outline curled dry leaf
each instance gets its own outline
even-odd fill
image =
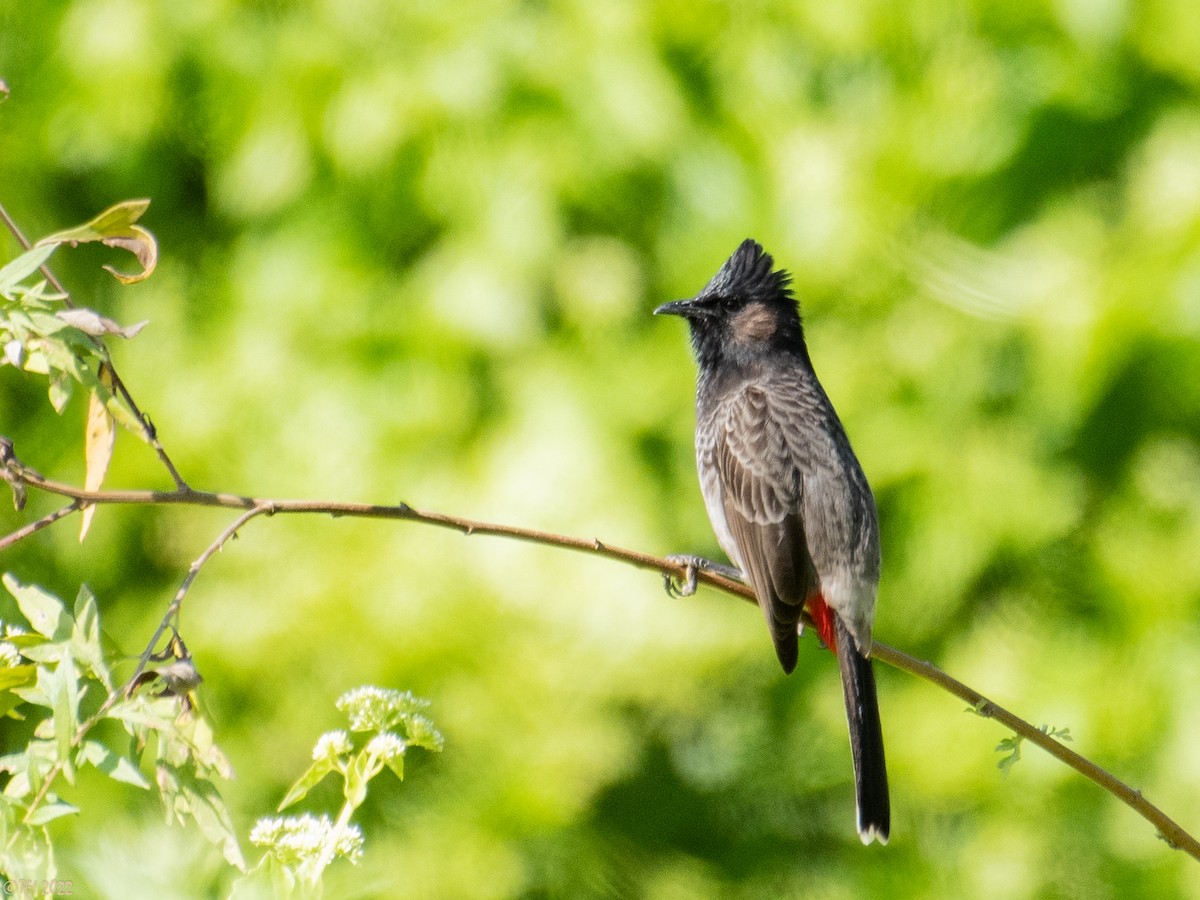
[[[136,256],[142,268],[141,272],[133,274],[125,274],[107,264],[102,267],[123,284],[133,284],[148,278],[155,268],[157,260],[157,244],[152,234],[143,228],[136,226],[131,226],[129,235],[106,238],[103,242],[107,245],[128,250]]]
[[[94,311],[86,308],[75,308],[56,312],[57,318],[78,329],[92,336],[98,337],[110,334],[114,334],[126,338],[132,338],[137,334],[148,324],[148,320],[144,320],[131,326],[123,327],[113,320],[100,315]]]
[[[141,272],[130,274],[123,273],[108,265],[103,267],[124,284],[136,283],[149,277],[157,264],[157,242],[150,232],[134,223],[144,214],[151,202],[147,199],[138,199],[115,204],[83,225],[55,233],[40,240],[36,246],[67,243],[101,242],[106,245],[126,250],[134,254],[141,266]]]

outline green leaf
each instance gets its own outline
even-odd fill
[[[37,668],[37,674],[33,684],[11,689],[13,693],[17,694],[23,701],[49,709],[53,709],[52,693],[54,689],[52,684],[53,672],[50,667],[40,664]]]
[[[66,644],[53,641],[47,641],[38,636],[39,642],[32,645],[27,649],[23,651],[23,655],[29,659],[39,663],[51,663],[56,664],[62,657],[67,648]]]
[[[8,755],[0,759],[0,771],[8,771],[13,775],[5,786],[3,792],[5,796],[19,798],[31,795],[37,791],[55,764],[55,756],[54,742],[35,738],[29,742],[24,751]]]
[[[328,757],[314,762],[291,787],[277,808],[278,811],[282,811],[305,797],[309,791],[329,774],[337,770],[336,762]]]
[[[56,245],[39,245],[23,253],[0,269],[0,293],[8,292],[11,288],[39,269],[42,265],[56,249]]]
[[[77,383],[84,387],[103,403],[111,416],[126,429],[136,434],[143,440],[147,439],[141,422],[123,399],[114,392],[111,372],[106,377],[106,353],[102,345],[98,345],[79,329],[61,323],[63,328],[56,336],[42,338],[37,341],[36,349],[31,348],[25,367],[27,371],[34,371],[35,363],[51,379],[51,403],[60,414]]]
[[[997,766],[1006,776],[1021,758],[1021,745],[1024,739],[1017,735],[1008,738],[1002,739],[996,747],[996,752],[1003,752],[1008,754],[998,761]]]
[[[114,780],[148,790],[151,785],[134,763],[125,757],[114,752],[99,742],[89,740],[84,743],[76,757],[76,765],[90,764]]]
[[[4,876],[9,881],[20,878],[40,882],[49,881],[56,878],[57,872],[52,846],[47,829],[43,827],[17,828],[3,847]],[[29,896],[28,892],[23,895],[14,893],[13,896]]]
[[[69,650],[64,655],[50,680],[50,696],[53,706],[53,719],[58,762],[62,763],[64,775],[69,783],[74,784],[74,768],[72,756],[72,744],[79,725],[78,711],[80,696],[78,680],[78,671]]]
[[[82,242],[93,241],[99,238],[123,233],[147,211],[150,205],[150,199],[138,199],[119,202],[103,211],[83,225],[57,233],[42,239],[37,243],[56,242]]]
[[[1044,724],[1039,727],[1042,732],[1050,737],[1063,742],[1071,742],[1073,739],[1070,733],[1069,727],[1060,729],[1055,728],[1049,725]]]
[[[74,656],[95,677],[102,682],[107,689],[112,690],[110,674],[104,658],[98,609],[94,595],[86,585],[81,585],[74,606],[74,620],[71,641],[71,645]]]
[[[196,763],[199,772],[207,777],[218,776],[231,780],[234,776],[232,767],[225,755],[215,743],[211,725],[200,715],[189,715],[177,718],[177,729],[180,736],[186,744],[188,757]]]
[[[129,727],[130,733],[134,733],[134,729],[145,728],[157,731],[176,730],[176,719],[179,713],[179,703],[172,698],[149,698],[141,696],[137,696],[116,703],[105,713],[106,717],[124,722]]]
[[[9,691],[7,692],[0,692],[0,717],[7,717],[20,721],[24,719],[22,715],[14,711],[24,701],[14,692]]]
[[[134,434],[144,442],[149,442],[149,438],[142,422],[126,404],[122,398],[110,391],[106,392],[100,391],[108,411],[119,424],[128,431]]]
[[[354,810],[363,803],[367,795],[369,781],[382,770],[382,762],[364,750],[353,756],[344,774],[345,778],[343,793],[347,803]]]
[[[39,633],[52,640],[60,641],[70,636],[72,621],[61,600],[43,589],[35,585],[23,585],[9,573],[5,573],[2,579],[4,586],[15,599],[22,613],[31,626]]]
[[[11,774],[15,774],[26,769],[28,762],[28,756],[26,751],[20,751],[0,756],[0,772],[7,772]]]
[[[161,761],[157,766],[156,776],[168,821],[173,818],[183,824],[192,819],[206,839],[220,848],[226,860],[240,870],[245,871],[245,862],[240,850],[230,814],[223,799],[211,781],[197,775],[192,766],[177,767]]]
[[[36,809],[25,823],[32,826],[40,826],[63,816],[79,813],[79,808],[59,799],[51,802],[45,802]]]
[[[74,383],[59,371],[50,372],[50,378],[48,392],[50,402],[55,411],[60,414],[63,412],[73,392]]]
[[[36,666],[32,664],[25,664],[16,666],[0,668],[0,690],[6,691],[32,684],[36,678]]]
[[[27,632],[19,634],[10,634],[4,640],[18,647],[24,656],[26,649],[46,644],[46,640],[42,635]]]
[[[43,314],[33,310],[18,308],[11,308],[4,311],[3,325],[5,329],[18,338],[24,341],[37,332],[34,321],[34,317]]]
[[[30,329],[41,336],[46,337],[54,335],[70,327],[68,323],[53,313],[43,311],[31,310],[28,314]]]
[[[54,369],[49,374],[49,383],[48,394],[50,402],[55,411],[60,414],[63,412],[73,393],[74,387],[74,381],[70,379],[64,371],[59,369]]]
[[[43,375],[49,375],[51,369],[47,355],[41,347],[26,347],[28,353],[23,367],[26,372]]]
[[[398,754],[385,761],[386,766],[395,773],[400,780],[404,780],[404,754]]]

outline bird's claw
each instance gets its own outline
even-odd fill
[[[662,572],[662,587],[666,588],[667,596],[674,598],[682,598],[696,593],[696,585],[700,577],[700,561],[693,557],[677,557],[666,557],[671,562],[683,566],[683,577],[681,578],[673,572]]]
[[[664,585],[668,595],[674,598],[682,598],[692,596],[697,590],[699,572],[704,571],[737,582],[745,583],[745,576],[736,568],[718,563],[699,556],[680,554],[666,556],[666,560],[684,569],[682,577],[674,572],[663,572]]]
[[[663,572],[664,586],[669,596],[673,598],[683,598],[691,596],[697,592],[699,570],[704,568],[707,561],[697,556],[683,555],[672,555],[665,558],[669,561],[682,567],[684,571],[683,577],[671,572]]]

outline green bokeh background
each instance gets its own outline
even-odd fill
[[[392,502],[576,534],[655,552],[718,553],[696,488],[691,446],[693,372],[681,323],[650,318],[654,304],[694,293],[744,236],[758,237],[795,276],[814,359],[878,495],[885,547],[877,637],[938,664],[1035,723],[1070,728],[1077,749],[1144,791],[1193,832],[1200,828],[1200,23],[1193,0],[682,2],[502,2],[33,0],[0,8],[0,72],[12,94],[0,108],[0,199],[33,237],[82,221],[119,199],[146,196],[163,259],[148,283],[122,289],[98,269],[114,252],[92,247],[58,252],[53,263],[81,303],[147,330],[113,349],[121,373],[193,485],[263,495]],[[758,613],[717,593],[669,600],[656,576],[584,556],[399,523],[283,518],[257,521],[205,569],[187,601],[183,632],[206,680],[201,697],[238,775],[224,790],[243,837],[303,769],[317,734],[341,724],[333,699],[363,682],[425,695],[448,740],[442,756],[411,759],[406,783],[381,778],[362,813],[366,858],[330,870],[329,897],[1200,897],[1200,869],[1120,803],[1034,749],[1005,777],[993,748],[1006,733],[922,681],[879,668],[894,810],[892,843],[864,850],[852,829],[852,781],[835,664],[808,639],[793,677],[780,674]],[[72,598],[82,580],[97,592],[108,631],[128,653],[140,650],[191,561],[232,518],[219,510],[106,508],[81,547],[67,522],[3,553],[0,568]],[[61,873],[82,897],[219,895],[229,873],[197,834],[163,827],[154,796],[84,778],[78,818],[54,822]],[[38,380],[0,368],[0,427],[27,463],[60,480],[82,480],[83,402],[56,417]],[[123,434],[108,485],[170,486],[149,449]],[[23,514],[0,510],[4,533],[54,506],[39,496]]]

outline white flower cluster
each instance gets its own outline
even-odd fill
[[[414,697],[411,693],[371,686],[362,686],[344,693],[337,701],[337,708],[349,716],[351,731],[365,731],[370,730],[385,731],[406,715],[429,704]]]
[[[251,843],[263,848],[282,863],[293,866],[316,862],[320,858],[324,847],[330,839],[334,826],[328,816],[317,817],[307,813],[300,816],[288,817],[272,817],[259,819],[250,835]],[[362,855],[363,837],[357,825],[347,825],[338,838],[334,853],[334,857],[343,857],[356,864]]]
[[[383,732],[373,737],[368,743],[366,749],[368,753],[383,759],[385,762],[389,762],[395,758],[403,756],[407,746],[403,739],[391,732]]]
[[[444,737],[426,716],[419,714],[413,714],[406,719],[406,726],[409,743],[440,753],[444,745]]]
[[[312,756],[314,761],[330,759],[340,755],[350,753],[353,749],[352,743],[348,733],[342,729],[325,733],[320,736],[313,749]]]
[[[0,641],[0,667],[15,667],[22,664],[22,657],[16,645],[8,641]],[[25,634],[25,629],[20,626],[0,621],[0,633],[4,638],[8,638]]]
[[[16,646],[8,641],[0,641],[0,668],[4,668],[15,667],[21,664],[21,656]]]

